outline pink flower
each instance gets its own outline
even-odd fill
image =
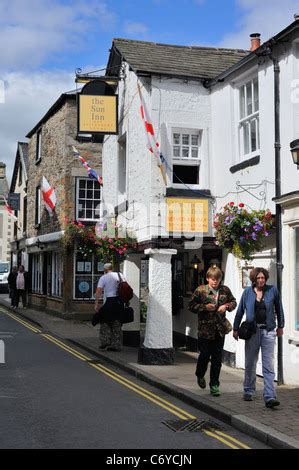
[[[244,207],[244,203],[239,203],[239,207]]]
[[[234,202],[230,202],[229,205],[233,206],[234,204]]]

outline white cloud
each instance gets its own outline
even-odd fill
[[[98,0],[90,0],[88,4],[81,0],[72,0],[66,5],[57,0],[29,0],[25,2],[21,0],[1,0],[0,7],[0,71],[11,70],[23,68],[34,68],[41,64],[52,55],[74,49],[83,48],[85,38],[95,30],[108,30],[114,26],[117,18],[115,14],[109,11],[105,2]]]
[[[124,24],[124,30],[126,34],[133,35],[140,35],[145,34],[148,32],[148,28],[145,24],[138,22],[129,22],[129,21]]]
[[[238,31],[225,36],[219,45],[222,47],[229,47],[250,49],[250,39],[249,35],[252,33],[261,33],[261,41],[264,42],[281,31],[289,24],[294,21],[294,15],[299,9],[298,0],[270,0],[237,0],[237,4],[243,11],[237,25]]]
[[[28,141],[25,137],[28,132],[32,129],[59,97],[61,93],[75,89],[74,74],[66,71],[64,72],[59,71],[57,72],[41,72],[28,75],[23,73],[9,73],[4,76],[5,90],[5,102],[0,105],[0,161],[4,162],[7,166],[7,174],[10,181],[15,159],[17,145],[17,141]]]

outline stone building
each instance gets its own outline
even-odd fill
[[[77,118],[76,93],[62,94],[45,115],[28,134],[29,142],[28,157],[29,161],[27,199],[27,234],[26,245],[29,256],[29,270],[31,274],[31,285],[30,304],[68,317],[85,315],[92,312],[91,304],[101,267],[91,255],[89,259],[81,259],[75,246],[71,253],[66,254],[63,242],[64,233],[67,221],[77,220],[87,225],[95,224],[100,215],[101,188],[97,181],[89,179],[86,171],[78,158],[73,155],[72,146],[76,147],[84,159],[101,175],[101,143],[81,142],[77,141]],[[43,175],[55,191],[57,199],[55,210],[51,218],[47,211],[41,197],[41,182]]]
[[[14,233],[14,221],[6,209],[4,202],[3,196],[7,199],[9,188],[6,176],[6,165],[0,161],[0,261],[10,261],[10,242],[12,241]]]

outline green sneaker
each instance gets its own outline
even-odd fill
[[[210,391],[211,395],[217,397],[215,396],[220,396],[221,393],[220,392],[219,386],[218,385],[214,385],[210,387]]]
[[[197,382],[200,388],[205,389],[206,387],[206,382],[204,377],[200,378],[202,377],[197,377]]]

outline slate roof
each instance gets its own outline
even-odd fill
[[[16,155],[14,167],[10,188],[10,192],[15,192],[16,182],[20,164],[21,164],[23,168],[23,172],[25,179],[26,182],[27,180],[28,176],[29,161],[28,152],[28,143],[22,142],[18,142],[17,150]]]
[[[201,79],[205,80],[214,78],[225,70],[238,62],[251,52],[239,49],[231,49],[204,47],[170,45],[151,42],[123,39],[118,38],[113,40],[113,44],[107,66],[107,74],[112,75],[117,75],[117,68],[121,63],[121,56],[131,67],[135,73],[144,74],[153,74],[174,76]]]

